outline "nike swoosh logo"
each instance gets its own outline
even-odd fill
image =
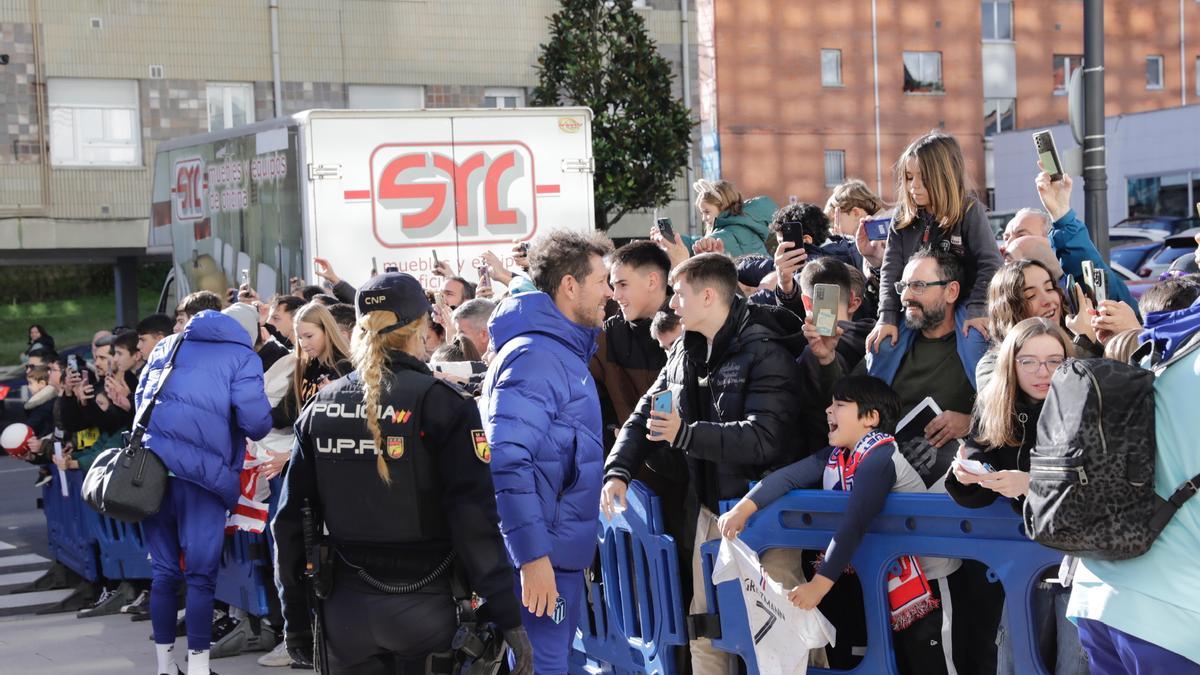
[[[583,379],[582,377],[581,383],[583,386],[587,386],[588,382],[588,377],[584,377]]]

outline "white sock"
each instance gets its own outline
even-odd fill
[[[175,644],[156,644],[157,672],[160,674],[176,675],[177,669],[174,654]]]
[[[210,675],[209,666],[209,650],[197,651],[193,650],[189,650],[188,654],[187,671],[187,675]]]

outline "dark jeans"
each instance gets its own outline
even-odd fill
[[[1055,582],[1043,582],[1038,584],[1031,599],[1035,620],[1033,631],[1043,663],[1047,671],[1060,675],[1089,675],[1088,661],[1081,645],[1077,628],[1065,616],[1070,590]],[[998,659],[997,675],[1016,675],[1012,655],[1012,646],[1008,629],[1009,621],[1006,612],[997,636]]]

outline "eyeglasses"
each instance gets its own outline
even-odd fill
[[[1018,368],[1023,372],[1027,374],[1036,374],[1042,367],[1046,368],[1047,372],[1053,372],[1066,361],[1065,357],[1052,357],[1043,361],[1032,357],[1018,357],[1016,361]]]
[[[945,286],[952,282],[948,281],[942,281],[930,282],[919,280],[909,282],[901,281],[895,282],[894,287],[898,294],[903,294],[906,289],[911,289],[914,295],[922,295],[928,287],[941,286]]]

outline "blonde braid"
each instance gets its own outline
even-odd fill
[[[360,317],[356,325],[351,358],[355,368],[359,373],[363,388],[363,400],[366,423],[374,440],[378,474],[385,484],[391,485],[390,471],[386,462],[384,442],[379,422],[380,412],[380,398],[386,383],[384,378],[392,373],[387,366],[387,351],[400,350],[415,353],[412,344],[414,339],[420,339],[426,320],[424,316],[392,332],[380,336],[379,331],[397,322],[396,314],[386,311],[375,311]]]

